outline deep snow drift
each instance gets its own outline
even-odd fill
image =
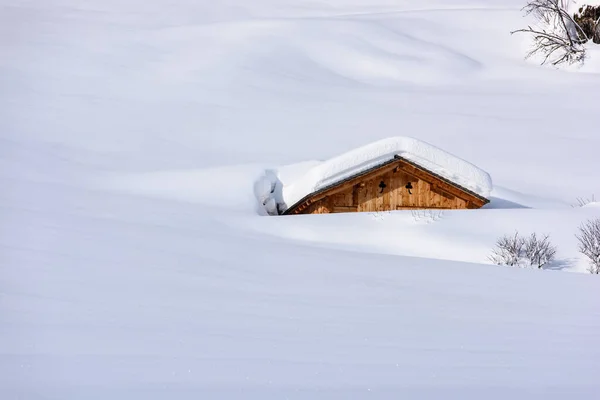
[[[0,1],[0,326],[0,399],[63,399],[334,398],[595,399],[600,389],[596,372],[600,369],[600,295],[598,278],[587,273],[574,236],[580,222],[600,216],[598,206],[572,207],[578,197],[600,196],[597,122],[600,61],[595,50],[583,67],[558,70],[523,60],[528,39],[508,32],[526,25],[521,0],[316,0],[201,1],[79,0]],[[268,218],[257,215],[254,184],[261,175],[274,173],[285,187],[325,160],[372,142],[401,135],[428,142],[481,168],[494,178],[490,204],[481,210],[449,211],[437,214],[402,212]],[[556,262],[541,271],[492,266],[487,258],[497,236],[515,231],[549,233],[558,250]]]

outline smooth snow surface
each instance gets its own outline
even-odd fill
[[[587,272],[588,263],[578,252],[575,234],[580,223],[600,216],[598,204],[574,207],[578,199],[600,197],[599,118],[600,58],[592,46],[584,67],[557,69],[524,58],[530,38],[508,34],[532,21],[522,15],[523,0],[85,0],[0,0],[0,399],[116,399],[428,399],[596,400],[600,391],[600,281]],[[324,167],[320,160],[398,135],[413,137],[471,162],[494,177],[489,203],[482,210],[370,213],[262,217],[257,197],[272,211],[283,188]],[[514,232],[548,234],[558,250],[556,260],[541,270],[493,266],[488,257],[497,237]],[[343,163],[319,175],[344,173]]]
[[[297,181],[283,188],[283,200],[288,208],[307,195],[383,163],[392,159],[397,155],[412,161],[425,168],[484,197],[488,197],[493,189],[491,178],[488,173],[470,163],[429,144],[410,137],[392,137],[375,142],[348,152],[326,161],[312,168],[302,177]]]

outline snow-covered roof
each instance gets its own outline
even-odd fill
[[[390,137],[350,151],[323,162],[313,167],[297,180],[282,187],[280,205],[284,208],[289,208],[308,195],[391,160],[397,155],[483,197],[488,197],[492,190],[492,180],[489,174],[476,166],[462,159],[425,142],[409,137]]]

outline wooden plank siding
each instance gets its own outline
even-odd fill
[[[457,209],[480,208],[489,201],[405,159],[398,158],[368,172],[350,178],[345,181],[309,196],[287,210],[284,214],[316,214],[346,212],[368,212],[410,209]]]

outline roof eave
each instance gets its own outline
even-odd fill
[[[395,155],[394,157],[377,165],[329,185],[314,192],[310,193],[286,209],[281,215],[290,215],[297,208],[311,198],[327,191],[346,182],[368,174],[393,163],[397,161],[402,161],[407,163],[416,168],[418,168],[424,171],[438,179],[457,188],[466,193],[481,200],[484,204],[488,204],[490,200],[455,182],[448,179],[401,156]]]

